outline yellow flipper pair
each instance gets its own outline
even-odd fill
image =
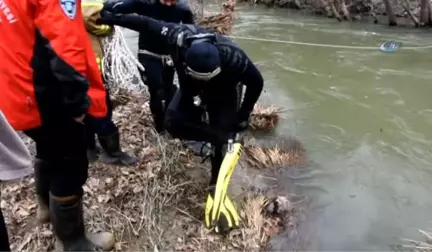
[[[227,152],[222,163],[219,173],[215,189],[214,194],[210,193],[207,198],[205,213],[205,220],[207,228],[215,227],[216,233],[227,231],[223,229],[230,229],[239,225],[239,217],[236,209],[234,205],[227,195],[230,179],[236,166],[243,148],[240,143],[234,143]],[[222,214],[223,218],[220,218]]]

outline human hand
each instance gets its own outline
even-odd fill
[[[99,22],[102,24],[111,25],[115,25],[115,22],[116,16],[114,12],[108,10],[102,9],[100,13],[100,17]]]
[[[83,114],[79,116],[74,118],[74,121],[79,122],[77,123],[82,123],[83,125],[83,121],[86,115],[87,114]]]
[[[235,131],[238,132],[240,132],[245,130],[248,128],[250,120],[250,113],[242,112],[241,111],[238,115],[235,127]]]

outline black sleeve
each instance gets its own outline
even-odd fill
[[[184,10],[184,14],[183,18],[182,23],[187,24],[195,24],[194,17],[194,15],[191,9],[189,8],[188,8]]]
[[[104,9],[110,11],[117,13],[127,14],[132,13],[137,13],[143,15],[147,15],[151,12],[152,8],[150,8],[154,5],[154,1],[150,0],[108,0],[104,2]]]
[[[181,21],[184,24],[195,24],[194,19],[194,15],[189,5],[187,0],[177,0],[177,2],[176,7],[179,12],[180,10],[181,15],[181,19],[179,22]]]
[[[134,14],[125,14],[115,15],[111,12],[103,11],[101,17],[102,15],[101,21],[106,24],[111,25],[116,25],[124,27],[138,32],[142,32],[147,33],[150,38],[158,36],[165,40],[168,45],[175,47],[177,46],[177,41],[180,33],[185,31],[189,31],[186,25],[165,22],[148,17]]]
[[[218,35],[218,46],[221,58],[224,68],[228,71],[232,72],[233,75],[239,76],[238,81],[246,86],[246,90],[243,102],[239,111],[240,116],[248,116],[252,111],[262,91],[263,87],[263,77],[259,71],[243,50],[240,49],[237,45],[232,42],[225,36]]]
[[[134,12],[141,15],[148,15],[152,13],[150,13],[153,9],[154,1],[146,0],[134,0],[133,9],[130,13]]]
[[[152,18],[145,16],[133,14],[125,14],[115,15],[110,12],[104,11],[100,14],[102,14],[101,22],[110,25],[116,25],[130,29],[135,31],[140,32],[148,33],[150,37],[158,36],[166,38],[168,44],[176,45],[178,33],[174,32],[182,29],[179,24],[169,23],[162,21],[156,20]]]
[[[258,100],[263,88],[263,83],[264,83],[262,75],[252,62],[249,60],[246,68],[241,76],[240,82],[246,86],[246,90],[243,102],[240,109],[239,113],[243,115],[250,115],[253,109],[255,104]]]

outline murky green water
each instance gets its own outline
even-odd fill
[[[295,135],[305,144],[310,160],[315,163],[306,173],[293,179],[297,192],[308,196],[311,200],[308,228],[300,232],[300,236],[309,236],[311,243],[307,248],[321,250],[390,250],[393,245],[401,244],[402,238],[420,238],[416,229],[432,227],[432,103],[431,99],[432,89],[432,50],[404,50],[391,54],[381,53],[378,48],[381,43],[390,39],[401,40],[406,46],[432,43],[432,37],[419,30],[390,29],[369,24],[359,24],[339,23],[335,20],[306,16],[286,10],[241,7],[238,15],[234,35],[317,43],[361,46],[377,46],[376,50],[337,49],[240,40],[236,40],[259,66],[265,78],[267,91],[262,100],[267,103],[273,103],[288,109],[287,117],[278,129],[278,135]],[[283,236],[275,242],[275,250],[289,249],[292,244],[284,244]]]
[[[261,8],[240,7],[233,35],[317,43],[361,46],[377,46],[377,50],[338,49],[240,40],[236,40],[258,65],[265,78],[266,92],[262,97],[262,102],[275,104],[289,110],[277,130],[277,134],[297,137],[304,143],[312,163],[310,168],[300,173],[279,175],[278,188],[293,190],[289,185],[294,184],[296,193],[307,196],[311,202],[304,208],[307,215],[298,228],[298,234],[290,237],[285,233],[272,241],[274,250],[302,249],[343,251],[390,250],[404,238],[420,238],[417,229],[432,227],[432,130],[432,102],[430,98],[432,93],[432,50],[404,50],[391,54],[379,52],[378,47],[385,40],[396,39],[408,45],[432,43],[432,37],[421,30],[389,29],[385,27],[366,24],[339,23],[335,20],[301,15],[297,12]],[[136,52],[136,34],[128,33],[130,45]],[[257,179],[245,178],[250,184]]]

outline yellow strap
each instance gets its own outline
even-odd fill
[[[103,7],[103,2],[83,2],[80,4],[84,7]]]
[[[98,57],[97,56],[96,60],[98,64],[99,69],[101,72],[102,68],[102,59]]]
[[[103,24],[103,25],[100,26],[98,30],[94,32],[95,35],[100,36],[108,34],[111,30],[111,27],[108,25]]]

